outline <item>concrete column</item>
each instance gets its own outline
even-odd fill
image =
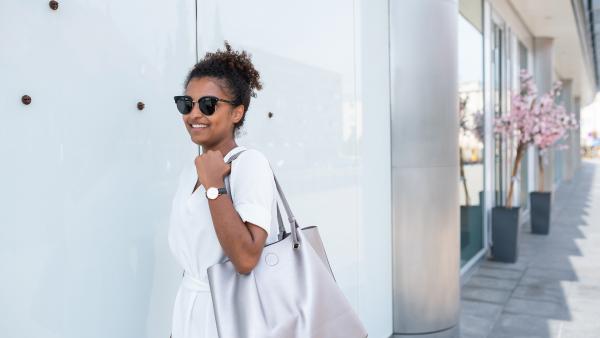
[[[459,279],[460,261],[459,226],[458,95],[458,35],[458,2],[454,0],[390,0],[391,125],[392,177],[393,294],[393,337],[457,337],[459,313]]]
[[[557,150],[562,152],[562,156],[563,174],[564,172],[563,178],[567,180],[571,180],[573,176],[575,164],[574,163],[574,155],[573,157],[574,148],[572,145],[572,140],[574,136],[574,131],[569,131],[567,139],[561,142],[569,147],[565,150]],[[567,112],[573,112],[572,79],[561,79],[563,85],[562,89],[561,98]]]
[[[534,76],[538,91],[541,94],[545,93],[551,90],[552,86],[554,70],[554,39],[545,37],[536,37],[534,40]],[[544,165],[544,189],[547,191],[553,191],[554,183],[554,153],[552,149],[549,149],[546,157],[547,161]],[[538,162],[536,158],[536,190],[538,190],[538,184],[540,179]],[[536,157],[538,156],[536,151]]]

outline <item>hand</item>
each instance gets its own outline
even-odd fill
[[[231,165],[224,162],[224,158],[220,151],[212,150],[208,150],[207,152],[197,156],[195,159],[195,163],[197,174],[201,184],[207,189],[212,186],[217,187],[223,186],[224,178],[226,175],[230,173]]]

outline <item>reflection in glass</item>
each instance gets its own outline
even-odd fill
[[[500,26],[494,23],[492,30],[492,103],[494,111],[494,117],[497,118],[501,116],[506,109],[504,100],[505,94],[503,86],[504,64],[503,66],[504,43],[503,45],[504,32]],[[504,143],[500,134],[496,133],[494,135],[495,140],[494,145],[494,184],[495,202],[496,206],[501,206],[504,200],[504,189],[505,183],[504,176],[506,172],[503,159],[505,151]]]
[[[460,189],[461,249],[461,267],[483,248],[483,217],[484,163],[483,88],[483,36],[481,30],[482,16],[481,0],[460,0],[460,8],[458,37],[459,49],[459,113],[460,129],[459,136]]]
[[[525,149],[521,162],[520,169],[520,206],[523,211],[528,208],[529,197],[528,196],[528,149]],[[519,69],[528,69],[528,52],[526,47],[520,42],[518,43],[519,63]]]

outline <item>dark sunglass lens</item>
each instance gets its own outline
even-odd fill
[[[176,100],[176,104],[178,109],[181,114],[188,114],[192,109],[192,103],[191,101],[184,98],[179,98]]]
[[[200,109],[202,113],[208,116],[212,115],[214,113],[216,104],[217,103],[217,99],[212,97],[204,97],[200,99]]]

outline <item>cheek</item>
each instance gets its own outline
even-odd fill
[[[212,121],[212,125],[210,126],[213,126],[215,130],[223,130],[227,129],[229,124],[233,124],[233,122],[231,119],[230,113],[227,111],[223,111],[221,112],[215,113],[214,119]]]

